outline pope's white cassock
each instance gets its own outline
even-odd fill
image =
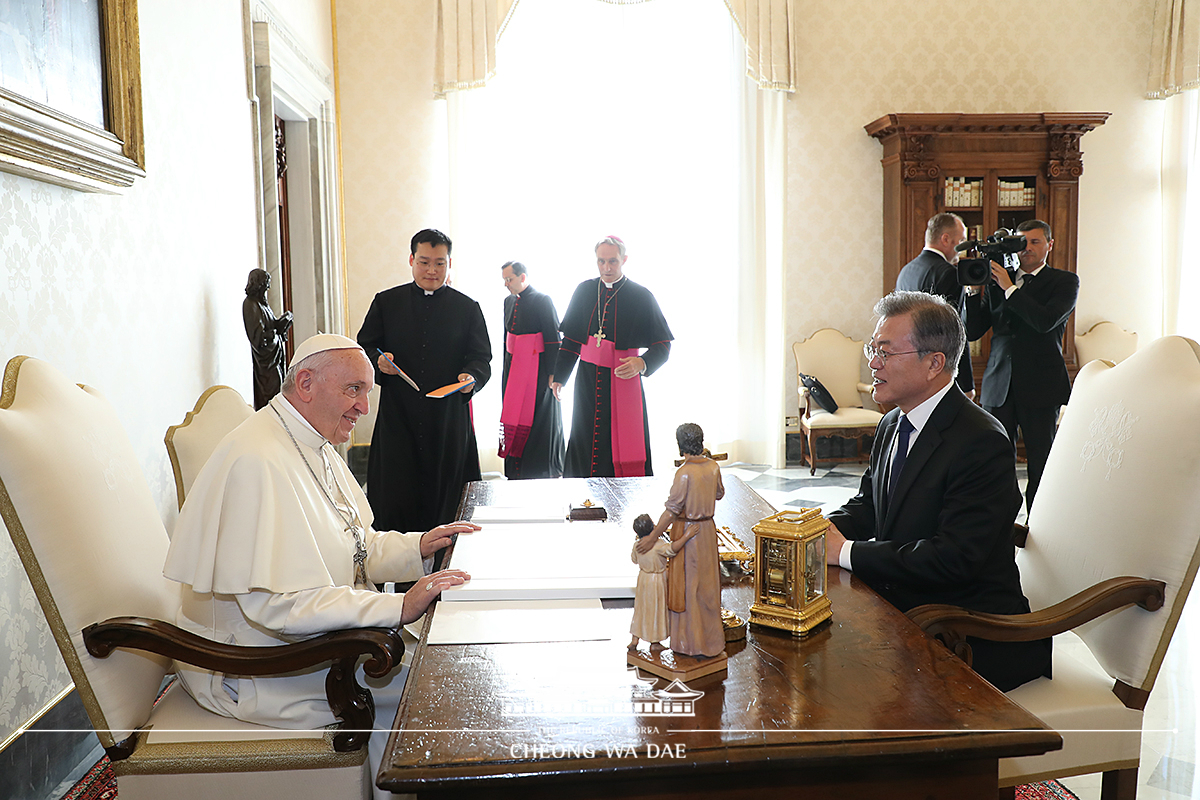
[[[416,580],[427,571],[420,554],[420,533],[374,532],[369,503],[340,455],[280,394],[224,438],[199,474],[179,516],[164,568],[165,577],[190,585],[176,620],[179,626],[213,640],[251,646],[272,645],[344,628],[397,626],[401,618],[404,595],[376,592],[372,583]],[[337,722],[329,708],[324,685],[327,667],[288,677],[231,677],[179,665],[179,679],[200,705],[216,713],[279,728],[318,728]],[[376,727],[390,728],[407,669],[394,671],[389,687],[370,682],[377,706]],[[355,585],[355,522],[366,551],[366,584]]]

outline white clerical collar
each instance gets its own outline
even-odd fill
[[[612,283],[605,281],[601,278],[601,281],[608,290],[611,290],[619,283],[626,278],[623,274],[618,280]]]
[[[278,405],[291,414],[293,418],[299,421],[307,430],[320,439],[320,444],[313,448],[317,449],[327,441],[324,436],[317,431],[287,399],[281,392],[273,398],[271,402],[274,403],[278,400]]]
[[[914,429],[909,441],[914,441],[928,421],[934,410],[955,383],[952,378],[947,384],[917,406],[910,410],[906,415]]]
[[[429,290],[425,289],[418,284],[413,280],[412,285],[417,287],[425,296],[431,296],[435,294],[442,289],[446,287],[447,284],[445,282],[440,286],[433,290]]]

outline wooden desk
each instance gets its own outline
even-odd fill
[[[1061,748],[1061,738],[975,674],[849,573],[830,567],[831,622],[802,641],[774,631],[751,628],[746,641],[730,644],[728,673],[694,680],[688,688],[704,692],[691,716],[639,716],[630,708],[595,716],[596,699],[621,695],[621,685],[595,676],[617,674],[624,664],[627,634],[612,642],[446,646],[418,646],[379,777],[380,785],[396,792],[418,792],[422,798],[460,796],[530,798],[693,797],[699,794],[764,799],[764,791],[791,790],[796,798],[996,798],[999,757],[1037,754]],[[671,479],[645,478],[473,483],[467,488],[465,512],[478,505],[594,499],[626,528],[639,512],[659,516]],[[751,526],[774,510],[738,479],[726,478],[726,498],[717,504],[716,523],[728,526],[753,548]],[[724,606],[745,617],[753,598],[753,578],[736,573],[722,581]],[[590,673],[592,682],[570,680],[575,669]],[[514,710],[543,709],[528,715],[514,715]],[[629,618],[629,608],[608,611]]]

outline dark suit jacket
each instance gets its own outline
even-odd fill
[[[902,612],[926,603],[946,603],[989,613],[1012,614],[1029,612],[1014,557],[1012,526],[1022,501],[1016,480],[1014,448],[1002,426],[991,415],[968,400],[957,388],[952,388],[938,405],[910,450],[890,503],[885,498],[888,455],[898,426],[899,408],[886,414],[878,427],[868,469],[863,477],[858,495],[828,517],[847,539],[854,540],[853,572]],[[991,644],[973,641],[975,670],[1004,691],[1049,671],[1049,642]]]
[[[1067,320],[1075,307],[1080,282],[1075,274],[1047,266],[1008,299],[996,283],[990,280],[981,294],[967,297],[966,324],[968,340],[976,340],[992,329],[991,350],[983,379],[980,401],[983,406],[996,407],[1003,405],[1011,393],[1014,403],[1036,407],[1052,407],[1066,404],[1070,394],[1070,382],[1063,356],[1063,341]]]
[[[897,279],[896,289],[906,291],[919,291],[939,296],[943,298],[958,310],[961,316],[964,312],[965,298],[964,287],[958,283],[956,268],[947,261],[940,253],[926,249],[901,269]],[[969,349],[965,346],[959,362],[956,383],[963,392],[968,392],[974,389],[974,380]]]

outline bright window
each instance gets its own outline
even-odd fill
[[[481,302],[493,336],[495,382],[476,398],[474,407],[482,455],[494,450],[499,417],[503,290],[499,266],[510,259],[526,263],[534,286],[551,295],[561,316],[577,283],[597,276],[593,244],[608,234],[620,235],[630,249],[625,274],[654,291],[676,338],[668,364],[645,382],[656,472],[669,475],[675,455],[674,427],[689,420],[701,424],[711,445],[739,439],[739,425],[757,410],[742,408],[737,400],[739,272],[742,122],[745,91],[757,91],[744,76],[744,47],[722,0],[658,0],[637,4],[613,4],[592,0],[521,0],[498,45],[497,74],[485,88],[449,95],[451,236],[455,239],[453,284]],[[564,425],[570,425],[570,384],[564,394]],[[484,457],[484,470],[500,468],[497,460]]]

